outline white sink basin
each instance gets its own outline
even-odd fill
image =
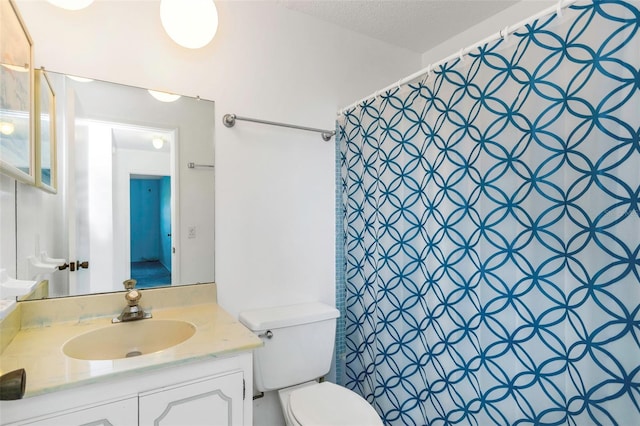
[[[163,320],[147,319],[115,324],[85,333],[71,339],[64,344],[63,351],[69,357],[82,360],[112,360],[153,353],[175,346],[187,340],[195,333],[196,329],[194,325],[188,322],[177,320]]]

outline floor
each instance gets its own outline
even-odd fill
[[[143,262],[131,262],[131,277],[137,281],[136,288],[146,288],[170,285],[171,283],[171,272],[158,261],[147,261]]]

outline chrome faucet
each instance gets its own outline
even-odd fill
[[[142,296],[141,291],[134,289],[137,280],[129,279],[122,282],[127,292],[125,298],[127,302],[127,305],[119,316],[112,319],[112,323],[116,323],[132,321],[144,319],[153,317],[150,312],[145,312],[138,304],[138,302]]]

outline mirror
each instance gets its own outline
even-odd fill
[[[172,95],[172,101],[160,98],[163,94],[141,88],[71,76],[46,70],[46,75],[55,98],[58,176],[57,193],[41,195],[55,198],[59,211],[51,215],[60,219],[54,226],[63,230],[69,246],[56,253],[45,253],[49,258],[64,259],[66,268],[39,275],[38,279],[48,279],[48,295],[52,297],[121,291],[124,279],[135,278],[140,288],[214,281],[214,185],[213,160],[214,102],[196,98]],[[18,254],[37,255],[40,248],[19,247],[30,245],[33,238],[19,228],[17,234]],[[18,203],[18,216],[30,206]],[[25,275],[33,275],[27,266]],[[17,190],[29,191],[25,186]]]

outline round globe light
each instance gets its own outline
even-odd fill
[[[218,14],[213,0],[161,0],[160,7],[160,14],[162,25],[169,36],[178,44],[184,47],[194,49],[200,48],[208,44],[213,38],[217,30],[218,22]]]
[[[173,102],[180,98],[181,96],[179,95],[163,92],[151,90],[149,89],[148,91],[150,95],[154,97],[157,100],[163,102]]]
[[[10,122],[4,122],[0,121],[0,133],[4,134],[5,135],[10,135],[14,132],[15,128],[14,124]]]
[[[87,7],[92,4],[94,0],[46,0],[51,4],[64,9],[71,10],[78,10],[83,9]]]
[[[164,145],[164,141],[162,138],[158,137],[153,137],[152,140],[152,144],[154,148],[158,150],[162,149]]]

